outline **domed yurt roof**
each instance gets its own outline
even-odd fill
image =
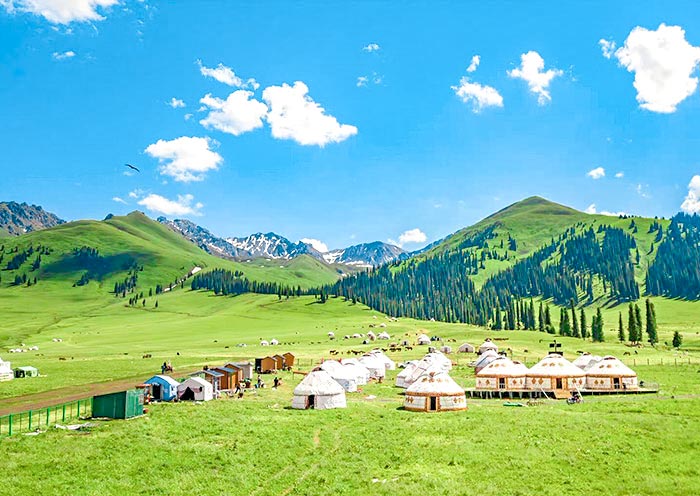
[[[479,348],[479,353],[483,353],[488,350],[492,350],[496,352],[498,351],[498,346],[494,343],[492,342],[490,338],[487,338],[482,344]]]
[[[599,361],[602,360],[602,357],[596,355],[592,355],[587,352],[578,356],[572,363],[576,366],[584,370],[592,366]]]
[[[406,395],[421,396],[461,395],[465,392],[463,388],[456,383],[446,372],[431,372],[422,376],[416,381],[410,385],[406,391]]]
[[[513,361],[508,358],[501,358],[493,361],[476,373],[477,376],[496,377],[525,377],[528,372],[528,368],[522,363],[517,361]]]
[[[342,386],[335,381],[329,373],[324,370],[317,369],[307,374],[294,390],[293,394],[299,396],[323,396],[340,394],[344,395],[344,390]]]
[[[604,358],[589,367],[586,372],[586,375],[594,377],[634,377],[638,376],[635,372],[614,356],[605,356]]]
[[[584,371],[574,365],[562,356],[555,353],[550,353],[530,369],[527,375],[534,377],[581,377],[585,376]]]
[[[473,364],[477,373],[479,371],[494,361],[505,358],[490,350],[489,351],[479,356],[479,357]]]

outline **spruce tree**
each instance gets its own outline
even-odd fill
[[[545,332],[545,318],[543,306],[542,302],[540,302],[539,305],[538,319],[539,331],[541,332]]]
[[[501,312],[500,307],[496,307],[494,323],[493,328],[495,330],[501,330],[503,327]]]
[[[672,344],[674,348],[679,348],[682,344],[682,336],[678,331],[674,331]]]
[[[658,342],[657,328],[655,311],[653,303],[648,299],[646,301],[646,332],[649,343],[653,346]]]
[[[585,339],[588,337],[587,322],[587,318],[585,313],[585,309],[583,307],[581,308],[580,317],[581,338]]]
[[[641,343],[643,340],[643,334],[642,336],[643,331],[642,329],[643,327],[641,310],[637,304],[635,304],[635,315],[636,331],[636,335],[637,341],[635,342]]]
[[[637,327],[635,315],[634,308],[632,303],[630,303],[628,309],[628,338],[631,343],[637,343],[637,336],[636,331]]]
[[[619,316],[618,335],[618,340],[623,343],[626,339],[625,332],[623,324],[623,319],[622,314],[623,313],[619,312]]]
[[[592,338],[594,342],[604,342],[604,331],[603,333],[604,326],[604,322],[601,311],[599,307],[596,312],[596,314],[593,320],[592,329]]]
[[[570,301],[571,312],[572,316],[571,321],[571,334],[573,337],[580,338],[580,332],[579,325],[576,312],[575,304],[573,298]]]

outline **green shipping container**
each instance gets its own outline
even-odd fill
[[[143,414],[143,391],[134,389],[115,393],[93,396],[92,416],[96,418],[100,417],[117,419],[126,419],[141,415]]]

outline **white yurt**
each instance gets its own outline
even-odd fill
[[[292,409],[313,409],[320,410],[325,409],[342,408],[346,408],[346,402],[345,391],[341,385],[333,379],[329,373],[323,370],[317,369],[309,373],[305,377],[293,391]]]
[[[405,409],[410,411],[425,412],[433,412],[466,410],[467,406],[465,391],[445,372],[433,372],[422,376],[406,390],[404,404]]]
[[[279,341],[278,340],[273,338],[274,339],[270,340],[270,344],[271,346],[275,346],[279,345]]]
[[[11,363],[3,361],[0,357],[0,381],[8,381],[14,379],[14,373],[11,367]]]
[[[378,380],[384,378],[386,374],[386,369],[385,362],[381,358],[374,355],[369,354],[364,356],[359,359],[359,363],[368,369],[370,373],[370,377]]]
[[[492,350],[488,350],[480,355],[476,361],[472,364],[475,368],[475,372],[478,372],[490,363],[498,359],[503,357]]]
[[[526,389],[526,378],[528,371],[527,367],[519,361],[513,361],[508,358],[503,357],[493,361],[476,373],[476,388],[482,390],[522,390]]]
[[[188,400],[199,401],[208,401],[213,399],[213,385],[209,382],[199,377],[191,377],[178,385],[177,390],[178,398],[182,401]]]
[[[526,384],[529,389],[550,391],[555,390],[575,390],[584,388],[585,384],[585,373],[566,359],[561,354],[550,353],[539,362],[529,369],[527,376]]]
[[[386,331],[382,332],[376,337],[380,340],[387,340],[391,339],[391,337]]]
[[[445,354],[451,354],[452,352],[452,347],[447,345],[445,345],[440,348],[440,351]]]
[[[396,363],[387,356],[382,350],[378,349],[373,350],[368,353],[375,356],[384,361],[385,369],[388,370],[396,370]]]
[[[368,369],[357,360],[358,359],[345,359],[341,360],[341,364],[347,369],[355,376],[357,385],[365,385],[370,380],[371,374]]]
[[[620,360],[613,356],[605,356],[599,361],[593,364],[586,369],[586,388],[592,390],[608,391],[619,390],[634,390],[638,389],[638,385],[637,374]]]
[[[430,337],[425,334],[420,334],[417,339],[418,346],[419,345],[429,345],[431,341],[430,342]]]
[[[329,338],[334,338],[335,336],[334,332],[328,332],[327,334]]]
[[[357,377],[355,373],[341,364],[340,362],[333,360],[327,360],[322,363],[319,368],[329,373],[333,379],[341,385],[346,392],[357,392]]]
[[[498,351],[498,346],[494,343],[492,342],[490,338],[487,338],[482,344],[479,348],[478,354],[482,354],[487,351],[491,350],[497,353]]]
[[[403,370],[396,376],[395,383],[396,387],[407,388],[410,384],[406,382],[408,378],[410,378],[416,367],[419,361],[410,361],[405,363]]]
[[[592,355],[587,352],[578,356],[572,363],[576,366],[583,370],[585,370],[593,365],[603,359],[602,357],[596,355]]]
[[[433,373],[446,373],[451,370],[452,364],[445,356],[440,353],[430,353],[425,355],[422,359],[415,363],[411,371],[403,377],[402,381],[403,385],[400,387],[408,387],[416,382],[421,376]]]
[[[260,341],[260,345],[263,346],[269,346],[269,342],[265,340],[261,340],[263,341]]]
[[[363,337],[358,333],[354,333],[352,336],[352,338],[356,338],[355,339]]]
[[[438,351],[434,351],[425,355],[422,359],[435,364],[443,371],[448,372],[452,369],[452,363],[450,359],[446,357],[443,353]]]
[[[463,353],[473,353],[476,351],[474,346],[469,343],[465,343],[461,345],[460,345],[458,349],[458,352]]]

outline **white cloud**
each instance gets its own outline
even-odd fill
[[[237,76],[231,68],[226,66],[221,63],[215,68],[208,68],[202,64],[201,60],[197,60],[197,63],[200,69],[200,73],[206,77],[210,77],[221,83],[234,87],[241,88],[252,88],[256,91],[259,87],[259,85],[255,79],[250,78],[244,82],[241,78]]]
[[[466,71],[470,73],[476,71],[480,63],[480,56],[478,55],[474,55],[471,60],[471,62]]]
[[[74,51],[70,50],[69,51],[61,52],[53,52],[52,57],[56,60],[64,60],[69,59],[75,57],[76,53]]]
[[[609,59],[613,56],[615,51],[616,45],[615,41],[610,40],[600,39],[599,44],[601,48],[603,56],[608,59]]]
[[[224,159],[210,148],[214,142],[208,138],[184,136],[170,141],[159,140],[145,149],[145,153],[157,159],[161,165],[159,173],[173,178],[177,181],[183,182],[200,181],[204,179],[204,174],[210,170],[216,170]]]
[[[456,95],[465,103],[471,103],[473,112],[478,114],[485,108],[493,106],[498,107],[503,107],[503,98],[495,88],[477,83],[470,82],[469,78],[465,76],[461,78],[459,86],[452,86],[451,89],[455,91]]]
[[[302,241],[301,242],[311,245],[313,248],[321,253],[327,253],[329,250],[327,245],[321,241],[317,239],[309,238],[304,238],[300,240]]]
[[[389,238],[388,242],[397,246],[402,247],[407,244],[411,244],[424,243],[427,239],[427,235],[418,228],[414,228],[406,231],[402,233],[399,237],[398,241],[393,240]]]
[[[120,0],[0,0],[0,6],[4,7],[9,13],[19,12],[32,14],[43,17],[50,22],[56,24],[68,24],[72,22],[77,22],[100,21],[105,19],[97,10],[102,11],[107,8],[118,4]]]
[[[121,198],[117,196],[116,196],[112,198],[113,201],[118,203],[127,204],[127,202]]]
[[[130,192],[129,192],[128,196],[133,199],[136,199],[144,195],[144,191],[140,189],[136,189]]]
[[[160,213],[167,216],[179,216],[192,215],[197,216],[201,215],[201,211],[203,204],[198,202],[193,205],[194,196],[190,194],[182,195],[178,195],[177,200],[171,200],[156,194],[150,194],[137,203],[143,206],[147,209],[152,212]]]
[[[605,177],[606,173],[604,168],[602,167],[597,167],[587,172],[587,176],[595,180]]]
[[[376,43],[371,43],[363,47],[363,50],[369,52],[374,52],[380,50],[381,46]]]
[[[624,172],[620,171],[615,174],[615,178],[616,178],[620,179],[624,177]]]
[[[538,104],[543,105],[552,100],[548,89],[551,82],[554,78],[562,75],[564,71],[557,69],[551,69],[544,71],[545,62],[538,52],[534,51],[530,51],[521,55],[521,66],[506,72],[510,78],[522,79],[527,82],[529,87],[530,91],[538,95]]]
[[[183,108],[186,106],[185,102],[181,99],[176,99],[178,98],[173,97],[167,104],[173,108]]]
[[[688,192],[681,206],[681,210],[689,214],[700,214],[700,175],[694,175],[688,185]]]
[[[207,128],[213,128],[236,136],[263,126],[263,121],[268,111],[267,105],[253,98],[253,92],[244,90],[237,90],[229,95],[226,101],[207,94],[199,102],[209,108],[210,112],[204,119],[200,120],[200,124]]]
[[[622,211],[616,212],[605,211],[605,210],[598,212],[595,204],[591,204],[585,209],[585,213],[590,214],[595,214],[614,217],[626,216],[628,214]]]
[[[192,113],[188,113],[184,115],[184,119],[187,121],[189,121],[193,116],[193,114]]]
[[[329,143],[336,143],[341,142],[358,133],[357,127],[346,124],[340,124],[335,117],[325,113],[325,109],[311,98],[308,94],[308,86],[301,81],[297,81],[291,86],[285,83],[281,86],[272,86],[265,88],[262,94],[263,99],[268,105],[270,109],[266,119],[270,125],[272,137],[279,139],[291,139],[302,145],[317,145],[322,147]]]
[[[357,79],[356,86],[359,87],[366,87],[369,80],[370,79],[366,76],[359,76]]]
[[[383,77],[375,72],[370,76],[360,76],[357,78],[356,85],[358,87],[367,87],[370,82],[376,85],[380,85],[383,81]]]
[[[642,197],[642,198],[647,199],[651,198],[651,194],[648,191],[648,185],[644,186],[641,184],[637,184],[636,189],[637,194]]]
[[[640,107],[653,112],[664,113],[674,113],[679,103],[695,92],[698,85],[698,78],[693,76],[700,63],[700,48],[689,44],[685,38],[685,31],[679,26],[667,26],[662,23],[655,32],[638,26],[631,31],[624,43],[614,54],[622,66],[635,74],[634,85]]]

